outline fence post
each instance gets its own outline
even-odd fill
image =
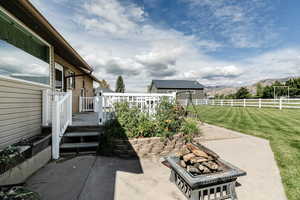
[[[261,98],[259,98],[259,107],[260,109],[262,105],[261,104]]]
[[[233,106],[233,98],[231,101],[231,106]]]
[[[79,98],[79,112],[82,112],[82,99],[80,95]]]
[[[49,90],[47,89],[45,90],[43,90],[42,97],[42,122],[43,126],[47,126],[48,125],[49,117],[50,112],[49,114],[50,109],[49,111],[50,105],[49,107],[50,100],[49,102],[48,94]]]
[[[60,138],[59,140],[60,134],[60,120],[59,116],[60,112],[59,105],[59,100],[57,95],[54,96],[53,104],[52,121],[52,158],[54,159],[58,159],[59,157],[59,144]]]
[[[69,124],[72,125],[72,91],[68,91],[69,95],[68,107],[69,113],[68,112],[69,116],[68,115],[69,118]]]
[[[102,91],[101,93],[97,93],[97,101],[98,101],[97,105],[98,109],[97,107],[98,116],[98,120],[99,124],[103,124],[104,123],[106,119],[104,119],[103,110],[103,101],[104,95],[103,97]]]
[[[221,106],[223,106],[223,98],[221,101]]]
[[[282,99],[280,97],[279,102],[279,108],[281,111],[282,107]]]
[[[244,99],[244,103],[243,106],[246,107],[246,99]]]

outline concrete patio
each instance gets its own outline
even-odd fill
[[[143,159],[134,159],[130,160],[110,157],[83,156],[59,162],[54,162],[50,163],[33,176],[27,182],[27,186],[35,191],[39,192],[44,200],[56,200],[60,199],[69,200],[141,200],[184,200],[185,198],[173,183],[169,183],[169,169],[164,166],[160,163],[159,158]],[[248,172],[247,176],[239,178],[238,182],[242,185],[236,189],[240,200],[267,200],[271,199],[282,200],[286,200],[282,185],[280,176],[270,147],[268,141],[254,137],[238,133],[225,129],[210,125],[204,125],[202,128],[204,136],[203,144],[215,151],[224,159]]]

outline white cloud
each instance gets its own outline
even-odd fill
[[[109,34],[113,34],[113,35],[121,37],[137,30],[138,23],[142,22],[144,19],[144,12],[142,8],[138,7],[134,4],[130,4],[123,6],[119,1],[113,0],[93,0],[89,1],[86,1],[83,6],[84,10],[83,12],[88,13],[87,15],[78,15],[78,22],[88,30],[94,32],[99,33],[103,32]]]
[[[261,0],[234,1],[220,0],[181,0],[190,4],[190,14],[193,18],[197,19],[204,24],[210,32],[212,31],[228,40],[230,45],[239,48],[256,48],[273,46],[278,43],[278,34],[274,32],[275,27],[274,22],[274,18],[271,18],[269,14],[277,3],[277,1]],[[198,27],[203,28],[196,23],[196,32]],[[205,13],[203,10],[199,11],[200,8],[205,8]]]
[[[53,11],[48,9],[49,3],[40,2],[39,6],[52,24],[56,25],[57,30],[62,31],[70,43],[88,62],[91,66],[95,67],[95,75],[100,79],[107,79],[113,88],[117,75],[123,75],[126,87],[130,91],[146,91],[146,86],[150,84],[151,79],[196,79],[206,85],[226,85],[247,84],[263,78],[284,76],[290,74],[300,74],[299,61],[298,48],[276,50],[254,57],[231,62],[217,59],[206,54],[207,50],[216,50],[224,45],[214,41],[202,39],[193,35],[188,36],[183,33],[173,29],[156,26],[154,22],[149,21],[143,8],[131,3],[126,4],[122,1],[112,0],[87,0],[82,4],[71,1],[73,6],[83,9],[77,12],[63,12],[47,13]],[[194,0],[194,4],[199,2],[211,4],[216,17],[222,18],[224,25],[223,34],[228,34],[228,36],[237,47],[248,47],[261,46],[265,42],[257,41],[254,35],[244,33],[252,30],[250,25],[254,19],[247,19],[249,14],[244,12],[244,8],[228,6],[222,6],[225,1],[214,1],[206,0],[198,1]],[[246,22],[245,26],[233,26],[237,23]],[[64,24],[69,24],[66,30]],[[58,19],[64,19],[63,23]]]

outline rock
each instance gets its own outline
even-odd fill
[[[192,164],[197,163],[205,162],[209,160],[207,158],[199,157],[195,157],[191,159],[190,160],[190,161]]]
[[[184,154],[183,159],[186,163],[187,162],[196,156],[192,153],[190,153],[185,155]]]
[[[197,156],[200,157],[208,158],[208,156],[205,152],[201,150],[197,147],[194,145],[190,143],[189,143],[185,145],[187,146],[187,148],[193,153]]]
[[[207,162],[204,162],[201,164],[207,167],[212,170],[218,170],[219,166],[215,163],[211,161]]]
[[[186,163],[182,160],[180,162],[180,166],[184,168],[188,167],[187,166]]]
[[[196,173],[200,174],[200,173],[199,169],[193,166],[189,165],[187,167],[187,171],[191,173]]]

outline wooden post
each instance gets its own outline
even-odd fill
[[[233,106],[233,98],[231,101],[231,106]]]
[[[263,107],[262,106],[261,102],[262,104],[261,99],[261,98],[259,98],[259,108]]]
[[[43,90],[42,97],[42,124],[43,126],[47,126],[49,125],[48,121],[49,123],[49,115],[50,109],[49,111],[50,105],[49,107],[50,102],[48,97],[49,93],[49,90],[47,89],[45,90]]]
[[[244,99],[244,103],[243,106],[246,107],[246,99]]]
[[[221,101],[221,106],[223,106],[223,98]]]
[[[58,159],[59,157],[59,144],[60,138],[59,140],[60,134],[60,121],[59,112],[60,114],[59,105],[59,100],[57,95],[54,96],[53,104],[52,121],[52,158],[54,159]]]

